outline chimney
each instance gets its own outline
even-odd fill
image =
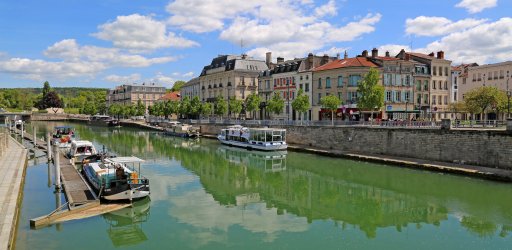
[[[385,55],[386,57],[390,57],[390,52],[388,51],[386,51]]]
[[[247,54],[242,54],[241,58],[244,59],[248,58],[247,57]]]
[[[284,62],[284,58],[282,57],[277,57],[277,63],[280,64],[278,63],[283,63]]]
[[[348,59],[348,54],[346,50],[345,49],[344,58],[344,59]]]
[[[266,63],[269,68],[270,68],[270,63],[271,65],[272,58],[271,54],[272,54],[271,52],[267,52],[266,55]]]
[[[374,58],[378,57],[378,49],[377,48],[373,48],[372,51],[372,58]]]
[[[427,56],[434,57],[435,56],[434,52],[432,52]]]
[[[362,57],[368,57],[368,51],[366,50],[365,49],[362,53]]]
[[[322,65],[328,62],[329,60],[329,56],[326,54],[324,54],[322,58],[322,62],[321,63]]]
[[[444,59],[444,51],[438,51],[437,54],[437,58],[440,59]]]
[[[309,53],[307,59],[307,64],[308,69],[310,69],[314,68],[314,57],[313,53]]]

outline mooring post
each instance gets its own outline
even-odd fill
[[[55,172],[55,176],[56,190],[60,190],[61,186],[60,173],[60,162],[59,149],[58,145],[55,145],[53,146],[54,150],[54,158]]]
[[[50,162],[52,158],[52,150],[51,143],[50,134],[48,131],[47,136],[47,152],[48,162]]]
[[[24,134],[24,123],[21,119],[21,141],[23,144]]]
[[[34,149],[37,148],[37,128],[34,124],[33,129],[33,135],[34,145]]]

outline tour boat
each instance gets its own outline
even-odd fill
[[[91,141],[84,141],[80,140],[78,141],[72,141],[69,151],[67,153],[68,158],[74,160],[74,162],[82,162],[83,159],[89,156],[94,155],[98,153]]]
[[[93,156],[86,158],[82,161],[83,166],[82,170],[84,175],[102,199],[113,201],[127,200],[131,201],[149,196],[150,193],[149,180],[141,175],[140,174],[140,164],[145,160],[135,157],[116,157],[108,158],[101,155],[93,155]],[[135,165],[138,165],[138,171],[135,170]]]
[[[286,129],[266,128],[251,128],[243,127],[239,125],[235,125],[221,130],[221,133],[217,137],[221,143],[227,145],[240,147],[248,149],[253,149],[266,151],[285,150],[287,149],[287,144],[285,139],[286,135]]]
[[[73,127],[65,126],[58,126],[54,128],[52,144],[57,145],[62,148],[67,148],[71,146],[71,142],[76,139],[75,138],[75,134],[74,129]]]
[[[95,115],[90,118],[89,123],[94,125],[111,126],[117,126],[119,125],[119,121],[118,120],[106,115]]]
[[[196,138],[200,136],[199,129],[200,128],[190,125],[186,124],[182,124],[179,122],[170,122],[170,127],[166,128],[164,132],[167,135],[175,136],[179,137],[188,138]]]

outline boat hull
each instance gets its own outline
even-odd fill
[[[249,149],[265,151],[272,151],[287,150],[287,146],[289,146],[285,143],[275,143],[267,145],[263,145],[253,144],[246,142],[242,142],[236,141],[226,140],[219,138],[218,138],[221,143],[225,145],[233,146],[238,147]]]

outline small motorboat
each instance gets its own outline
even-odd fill
[[[76,140],[71,142],[71,145],[68,152],[67,153],[68,158],[71,159],[76,163],[82,162],[84,159],[92,155],[94,155],[98,153],[91,141]]]
[[[67,126],[58,126],[54,128],[53,135],[52,145],[57,145],[61,148],[68,148],[71,146],[71,142],[76,138],[75,132],[73,127]]]

